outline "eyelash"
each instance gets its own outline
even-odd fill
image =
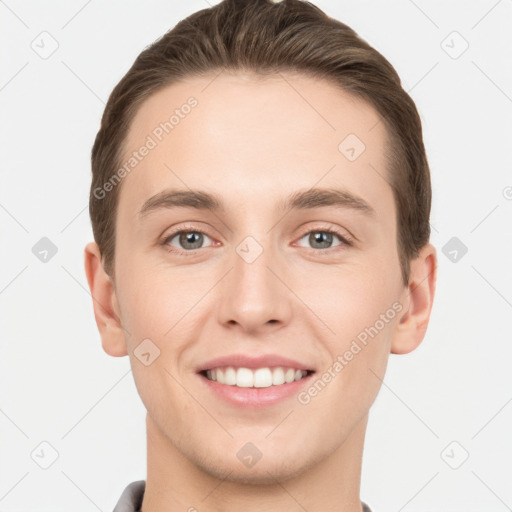
[[[319,249],[311,248],[308,250],[312,252],[316,255],[326,255],[326,253],[336,249],[343,250],[343,246],[349,247],[353,247],[353,239],[343,234],[336,229],[331,227],[319,227],[302,233],[298,239],[300,240],[310,233],[328,233],[336,235],[342,243],[338,246],[324,249]],[[177,235],[184,233],[198,233],[203,234],[211,238],[208,234],[198,229],[191,225],[186,225],[166,236],[161,243],[166,249],[170,253],[187,256],[192,256],[197,255],[197,251],[201,250],[202,248],[188,251],[176,249],[176,248],[168,245],[171,240]]]

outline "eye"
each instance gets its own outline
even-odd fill
[[[351,240],[344,236],[336,230],[331,228],[324,229],[318,229],[307,232],[299,240],[307,239],[307,242],[311,244],[311,248],[315,250],[329,249],[335,247],[344,245],[351,246],[352,244]],[[338,238],[341,242],[334,246],[332,246],[334,238]]]
[[[184,255],[194,255],[196,250],[203,249],[206,241],[212,242],[212,239],[205,233],[191,226],[187,229],[178,230],[168,235],[161,243],[168,251]],[[305,239],[310,244],[313,251],[327,252],[326,249],[331,249],[342,246],[353,246],[352,239],[333,228],[318,228],[320,229],[311,230],[303,234],[299,240],[299,242]],[[339,241],[338,245],[332,245],[336,237]],[[299,243],[300,247],[304,245]]]
[[[197,249],[201,249],[205,240],[205,238],[211,241],[210,237],[201,231],[193,230],[180,230],[168,236],[163,242],[164,245],[174,247],[175,249],[168,248],[169,250],[178,252],[182,251],[187,252],[193,251]],[[176,239],[177,246],[172,243]]]

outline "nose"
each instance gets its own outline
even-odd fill
[[[275,250],[251,237],[247,237],[238,247],[230,261],[232,269],[222,282],[222,286],[218,291],[220,299],[220,305],[218,310],[219,322],[224,326],[241,329],[244,333],[253,335],[262,334],[281,328],[289,323],[292,311],[292,294],[286,286],[286,278],[282,270],[285,266]]]

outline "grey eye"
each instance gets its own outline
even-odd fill
[[[169,244],[179,249],[190,250],[201,249],[206,237],[206,239],[211,239],[206,235],[198,231],[182,231],[177,233],[169,239]],[[178,240],[178,246],[177,246],[171,242],[177,238]]]
[[[334,237],[336,237],[341,240],[338,234],[327,231],[320,230],[316,230],[308,233],[303,236],[301,240],[307,238],[307,242],[311,244],[311,248],[316,249],[327,249],[333,247],[332,245]]]

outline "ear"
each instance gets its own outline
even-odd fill
[[[115,288],[112,279],[104,270],[98,245],[94,241],[85,246],[84,257],[85,270],[90,290],[93,300],[93,304],[95,319],[101,336],[103,349],[108,354],[115,357],[123,356],[128,354],[121,320],[120,311]]]
[[[405,287],[400,301],[404,306],[401,318],[396,326],[391,346],[391,353],[398,354],[405,354],[414,350],[422,341],[425,335],[429,320],[434,298],[437,275],[437,262],[436,249],[432,244],[428,243],[420,250],[417,258],[411,260],[409,284]]]

